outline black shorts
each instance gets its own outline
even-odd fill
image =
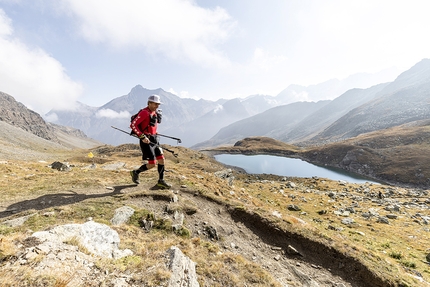
[[[148,144],[144,143],[141,139],[139,142],[142,153],[142,159],[144,160],[148,160],[149,165],[150,164],[155,164],[157,160],[164,159],[163,149],[159,146],[157,137],[152,136],[148,136],[149,140],[150,138],[150,143]]]

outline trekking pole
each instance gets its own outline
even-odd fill
[[[157,135],[168,138],[172,139],[177,140],[177,143],[181,143],[181,139],[174,137],[170,136],[157,133]]]
[[[131,134],[128,132],[119,128],[112,126],[111,127],[113,128],[127,134],[131,136],[133,136],[139,139],[139,137],[135,134]],[[176,157],[178,157],[178,154],[171,150],[164,147],[163,148],[163,149],[171,153]],[[161,147],[159,144],[153,143],[150,142],[151,145],[153,145]]]

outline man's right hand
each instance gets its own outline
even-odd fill
[[[146,134],[142,134],[141,136],[138,137],[145,143],[148,144],[150,142],[149,138],[144,135]]]

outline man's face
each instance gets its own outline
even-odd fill
[[[156,111],[160,104],[152,102],[149,102],[148,106],[151,111]]]

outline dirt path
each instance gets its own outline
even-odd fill
[[[193,191],[179,188],[168,191],[164,191],[166,196],[141,196],[130,196],[123,203],[151,211],[159,218],[173,215],[166,212],[171,202],[172,195],[176,195],[179,203],[186,201],[197,207],[197,213],[190,215],[184,214],[184,226],[192,232],[192,237],[199,237],[205,240],[212,240],[213,244],[218,244],[222,252],[231,252],[235,254],[239,254],[248,260],[256,263],[268,271],[283,286],[336,286],[350,287],[369,286],[362,283],[360,279],[354,278],[355,274],[348,275],[348,267],[337,273],[324,266],[329,261],[333,261],[332,254],[326,254],[324,250],[317,250],[319,246],[314,246],[308,242],[301,242],[287,234],[281,234],[250,215],[232,212],[228,207],[212,201],[204,197],[195,195]],[[18,202],[3,202],[0,207],[0,219],[15,213],[30,210],[39,210],[51,207],[71,204],[89,199],[111,196],[133,194],[147,192],[152,187],[141,185],[137,186],[133,185],[115,186],[108,189],[86,189],[48,195],[43,196]],[[289,244],[298,249],[303,256],[287,252]],[[339,260],[339,265],[350,264],[344,260]],[[331,262],[333,267],[336,262]],[[338,272],[340,268],[335,268]],[[372,286],[382,286],[376,284]],[[323,265],[319,265],[320,261]]]
[[[215,230],[220,240],[212,239],[213,242],[219,245],[222,250],[239,254],[249,260],[257,263],[271,273],[282,286],[345,286],[343,287],[363,286],[353,282],[349,282],[343,278],[330,272],[320,266],[307,262],[306,258],[299,255],[288,255],[283,247],[274,245],[269,242],[271,234],[262,237],[261,235],[268,231],[262,230],[261,234],[257,235],[254,231],[247,226],[247,222],[243,222],[240,217],[233,218],[229,210],[224,206],[201,197],[180,190],[177,194],[180,202],[186,200],[198,206],[198,212],[192,215],[185,215],[184,222],[185,227],[191,231],[193,237],[200,237],[208,240],[209,235],[207,229]],[[126,203],[149,210],[159,217],[167,216],[166,208],[169,204],[169,197],[163,198],[157,197],[157,199],[150,196],[146,197],[129,199]],[[127,192],[132,192],[142,187],[127,189]]]

